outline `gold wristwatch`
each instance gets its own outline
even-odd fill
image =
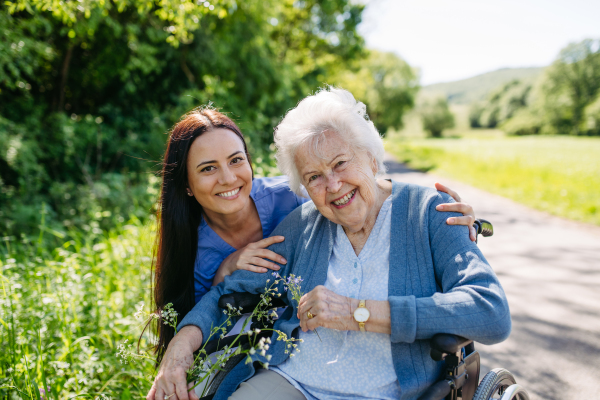
[[[360,300],[358,308],[355,310],[353,315],[355,320],[358,322],[359,326],[361,332],[365,332],[365,324],[368,320],[370,316],[370,312],[369,311],[366,307],[366,300]]]

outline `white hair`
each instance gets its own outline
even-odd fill
[[[353,151],[366,151],[376,160],[378,169],[376,175],[381,175],[385,173],[385,167],[383,162],[384,150],[382,139],[374,125],[369,119],[366,110],[366,106],[361,102],[357,101],[349,91],[340,88],[326,87],[300,101],[296,108],[289,111],[275,130],[276,159],[279,170],[290,178],[290,187],[297,195],[304,195],[299,172],[295,164],[295,154],[303,144],[313,140],[316,147],[320,137],[326,132],[334,132],[340,135]]]

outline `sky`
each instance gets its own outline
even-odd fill
[[[536,67],[550,65],[561,49],[568,44],[587,38],[600,38],[600,0],[498,0],[369,0],[363,16],[363,23],[358,27],[369,48],[394,52],[420,71],[422,85],[462,79],[506,67]]]

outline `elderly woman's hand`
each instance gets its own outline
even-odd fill
[[[358,324],[353,317],[353,311],[358,305],[358,300],[347,297],[337,294],[323,286],[317,286],[310,292],[302,296],[298,308],[298,313],[297,315],[300,320],[300,326],[303,331],[312,330],[321,326],[327,328],[339,330],[358,330]],[[308,317],[309,310],[313,318]]]
[[[305,332],[320,327],[338,330],[352,330],[356,331],[360,329],[358,324],[355,320],[353,315],[359,304],[360,300],[339,295],[323,286],[317,286],[310,292],[302,296],[298,309],[297,317],[299,318],[301,329]],[[390,306],[388,300],[374,300],[366,299],[366,308],[370,311],[370,316],[364,328],[370,332],[389,334],[391,333],[391,325]],[[309,318],[309,310],[312,318]]]
[[[436,207],[436,210],[447,212],[458,212],[463,214],[463,217],[452,217],[447,219],[447,224],[452,225],[463,225],[469,227],[470,237],[471,241],[476,241],[476,232],[473,226],[475,219],[475,214],[473,208],[468,204],[461,202],[461,199],[459,195],[451,189],[439,183],[434,183],[437,190],[449,194],[457,203],[447,203],[441,204]]]
[[[186,326],[172,339],[165,353],[153,385],[146,398],[148,400],[199,400],[194,390],[188,391],[194,383],[187,383],[187,371],[193,363],[194,359],[193,352],[198,348],[202,341],[202,333],[200,329],[194,326]]]

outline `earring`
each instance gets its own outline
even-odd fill
[[[193,196],[193,193],[192,192],[188,187],[187,192],[188,197],[189,196]]]

